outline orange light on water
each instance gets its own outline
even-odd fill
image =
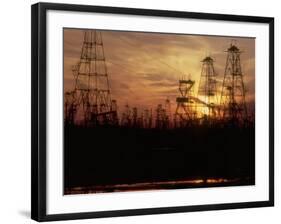
[[[227,179],[219,178],[217,179],[207,179],[206,182],[209,183],[224,183],[229,181]]]
[[[202,179],[196,179],[198,180],[193,180],[192,183],[199,184],[204,182],[204,180]]]

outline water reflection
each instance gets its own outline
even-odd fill
[[[182,180],[170,181],[166,181],[150,182],[142,183],[126,184],[104,185],[84,187],[76,187],[65,189],[65,195],[72,194],[84,194],[97,193],[116,192],[133,191],[137,191],[167,189],[175,189],[188,188],[205,187],[220,186],[243,185],[251,185],[251,181],[250,178],[235,178],[231,179],[221,178],[205,178],[207,179],[199,178],[195,179]]]

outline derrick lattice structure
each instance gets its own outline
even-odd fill
[[[231,123],[229,124],[241,125],[246,121],[248,116],[247,112],[247,108],[245,98],[245,92],[244,79],[243,81],[244,76],[242,72],[240,58],[241,52],[239,48],[231,43],[230,47],[227,50],[227,56],[224,76],[220,102],[222,109],[222,119]]]
[[[108,125],[114,125],[118,124],[117,109],[117,105],[116,100],[111,100],[111,94],[108,75],[105,58],[102,36],[101,32],[96,30],[86,30],[84,34],[82,49],[79,62],[72,68],[75,82],[75,87],[73,93],[73,100],[72,104],[75,105],[75,115],[73,119],[80,124],[87,126]]]
[[[184,127],[189,126],[193,124],[196,118],[196,106],[194,98],[194,87],[195,81],[190,79],[183,78],[179,80],[179,87],[180,97],[176,98],[177,105],[175,115],[175,119],[174,123],[176,127]]]
[[[202,114],[205,118],[206,116],[209,121],[212,118],[216,118],[217,114],[217,109],[216,107],[218,103],[217,90],[217,75],[214,68],[214,59],[209,56],[207,57],[206,57],[201,61],[202,63],[201,75],[199,85],[198,92],[198,96],[200,96],[204,103],[202,106],[203,107]]]

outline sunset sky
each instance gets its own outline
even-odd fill
[[[132,107],[137,107],[141,109],[151,108],[155,109],[157,105],[164,102],[167,97],[170,99],[173,113],[176,106],[176,99],[179,95],[178,88],[178,79],[185,75],[196,81],[194,91],[197,93],[201,71],[202,59],[207,56],[213,56],[215,69],[218,75],[219,85],[220,90],[223,77],[226,58],[226,51],[231,42],[235,43],[243,52],[241,56],[241,62],[245,85],[247,91],[246,99],[250,106],[250,110],[253,110],[255,86],[255,39],[251,38],[226,37],[210,36],[188,35],[162,34],[152,33],[134,32],[102,31],[103,41],[106,61],[112,96],[112,98],[117,100],[119,111],[123,110],[125,104],[127,103]],[[64,90],[67,91],[74,89],[74,82],[71,67],[79,61],[83,40],[83,30],[77,29],[64,29]]]

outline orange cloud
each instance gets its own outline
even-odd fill
[[[124,106],[127,103],[133,107],[144,108],[154,108],[160,103],[164,103],[165,99],[168,97],[172,103],[172,110],[176,107],[175,99],[178,94],[178,79],[184,75],[190,75],[195,81],[195,93],[197,92],[201,71],[201,61],[205,56],[209,55],[213,57],[215,61],[214,63],[219,81],[223,79],[226,56],[225,50],[228,48],[232,40],[235,39],[239,48],[244,52],[241,56],[242,68],[245,75],[245,84],[249,96],[247,99],[250,105],[254,105],[255,79],[255,39],[251,38],[189,35],[162,34],[137,32],[110,31],[102,31],[103,41],[110,84],[111,88],[112,98],[117,100],[118,107],[121,111]],[[83,41],[83,30],[77,29],[64,29],[64,87],[66,92],[74,88],[74,82],[71,67],[79,60]]]

